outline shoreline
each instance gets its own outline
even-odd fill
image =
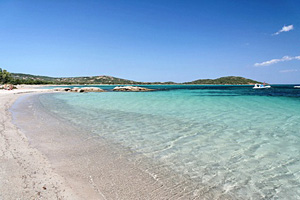
[[[14,199],[18,198],[27,199],[37,198],[56,199],[177,199],[235,199],[230,194],[223,194],[217,189],[191,182],[188,178],[180,176],[175,172],[169,171],[162,165],[151,161],[126,149],[97,137],[91,133],[87,133],[87,137],[82,137],[80,130],[74,128],[69,124],[48,113],[42,112],[36,107],[38,103],[27,99],[34,99],[36,95],[23,95],[34,92],[38,95],[52,91],[43,89],[20,89],[20,90],[0,92],[1,101],[6,101],[6,107],[0,109],[4,116],[5,126],[7,130],[1,131],[1,145],[6,148],[1,150],[1,154],[14,154],[10,159],[0,154],[1,162],[8,166],[10,162],[14,163],[10,171],[0,168],[0,199]],[[10,138],[10,144],[3,138],[7,137],[8,131],[13,132],[14,137]],[[17,112],[21,113],[17,118],[18,129],[15,124]],[[12,123],[11,109],[14,113],[14,122]],[[3,93],[10,94],[12,95],[3,95]],[[21,174],[15,173],[20,170]],[[11,181],[13,176],[15,180]],[[53,190],[48,189],[50,186]],[[10,107],[14,104],[14,108]]]
[[[43,111],[43,108],[39,108],[36,96],[24,96],[28,100],[21,99],[21,107],[17,104],[17,110],[22,110],[22,106],[26,108],[30,107],[33,109],[25,114],[29,119],[24,119],[24,113],[17,117],[17,123],[28,138],[31,145],[47,157],[52,166],[58,174],[65,178],[67,184],[77,191],[80,199],[111,199],[197,199],[201,197],[218,197],[220,194],[216,195],[211,193],[215,189],[196,184],[172,171],[168,171],[163,164],[153,162],[142,155],[137,154],[129,149],[121,147],[119,145],[88,132],[84,132],[68,122],[61,119],[59,117]],[[35,124],[29,127],[28,124]],[[228,196],[221,194],[222,197]],[[47,119],[46,122],[41,119]],[[43,127],[39,129],[34,127]]]
[[[52,170],[51,165],[45,156],[36,149],[31,147],[26,136],[12,123],[12,117],[9,109],[17,99],[27,93],[46,92],[48,90],[32,89],[19,89],[21,90],[0,91],[0,158],[1,165],[0,168],[0,199],[79,199],[74,191],[65,183],[65,179]]]
[[[194,183],[188,178],[167,169],[163,164],[155,162],[118,145],[87,132],[74,128],[71,124],[37,107],[39,103],[34,101],[38,95],[53,91],[45,89],[20,89],[11,91],[0,91],[0,100],[5,103],[5,107],[0,107],[0,111],[4,119],[0,118],[0,127],[4,126],[5,130],[1,132],[0,143],[1,147],[0,162],[4,163],[0,169],[0,199],[37,199],[41,198],[50,199],[235,199],[229,194],[225,194],[217,188]],[[14,155],[9,158],[6,154]]]

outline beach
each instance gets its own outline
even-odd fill
[[[276,1],[141,1],[78,0],[74,1],[1,1],[0,62],[0,200],[46,199],[87,200],[233,200],[300,200],[300,58],[299,49],[300,21],[300,0]]]
[[[78,199],[76,195],[61,176],[54,172],[46,157],[37,150],[31,147],[26,137],[12,122],[11,114],[8,109],[14,102],[18,98],[26,93],[37,92],[41,92],[41,90],[35,89],[19,89],[21,90],[5,91],[0,90],[0,150],[0,199]]]
[[[145,92],[115,92],[110,89],[114,87],[97,86],[104,89],[108,92],[56,92],[51,89],[25,88],[9,91],[1,91],[1,148],[0,199],[156,199],[270,199],[275,198],[286,199],[299,197],[299,170],[300,162],[298,157],[299,141],[299,92],[291,86],[277,86],[270,90],[261,91],[253,90],[251,86],[156,86],[157,91]]]
[[[162,166],[154,166],[150,169],[145,158],[138,156],[133,156],[129,150],[120,148],[97,138],[93,135],[81,137],[78,130],[52,116],[41,115],[33,112],[24,112],[29,105],[23,102],[32,102],[27,100],[37,94],[51,92],[51,90],[35,89],[21,89],[10,91],[0,91],[1,105],[0,110],[1,114],[0,123],[1,132],[0,143],[0,159],[1,163],[0,172],[0,199],[194,199],[205,194],[197,193],[196,187],[191,187],[190,182],[167,171]],[[18,119],[19,128],[13,123],[10,108],[16,100],[23,103],[21,107],[17,104],[17,111],[16,106],[12,109]],[[211,193],[206,198],[211,199]]]

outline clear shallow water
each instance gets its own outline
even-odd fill
[[[124,92],[89,93],[80,94],[76,93],[47,94],[38,97],[45,108],[54,113],[85,129],[163,163],[179,173],[189,176],[193,181],[218,188],[224,193],[229,192],[240,198],[251,199],[300,199],[300,89],[294,89],[290,86],[279,86],[266,90],[253,90],[252,87],[235,86],[151,86],[161,90],[153,92],[128,93]]]

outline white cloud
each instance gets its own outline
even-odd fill
[[[289,25],[287,26],[283,26],[282,29],[272,35],[277,35],[283,32],[287,32],[293,30],[294,28],[294,26],[293,25]]]
[[[298,72],[300,70],[294,69],[289,69],[287,70],[282,70],[278,72],[283,73],[287,73],[294,72]]]
[[[300,56],[291,57],[289,56],[285,56],[280,59],[274,59],[267,61],[259,63],[256,63],[253,65],[257,67],[262,66],[266,66],[278,63],[279,62],[281,62],[293,60],[300,60]]]

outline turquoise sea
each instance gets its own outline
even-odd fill
[[[255,90],[250,86],[162,86],[145,86],[159,90],[151,92],[113,92],[91,93],[57,93],[40,95],[39,99],[44,108],[50,112],[65,119],[78,126],[103,138],[121,145],[149,158],[163,163],[177,173],[188,177],[193,181],[219,189],[223,193],[230,192],[239,198],[250,199],[300,199],[300,89],[295,89],[289,85],[274,85],[271,89]],[[114,86],[98,86],[104,89],[111,90]]]

